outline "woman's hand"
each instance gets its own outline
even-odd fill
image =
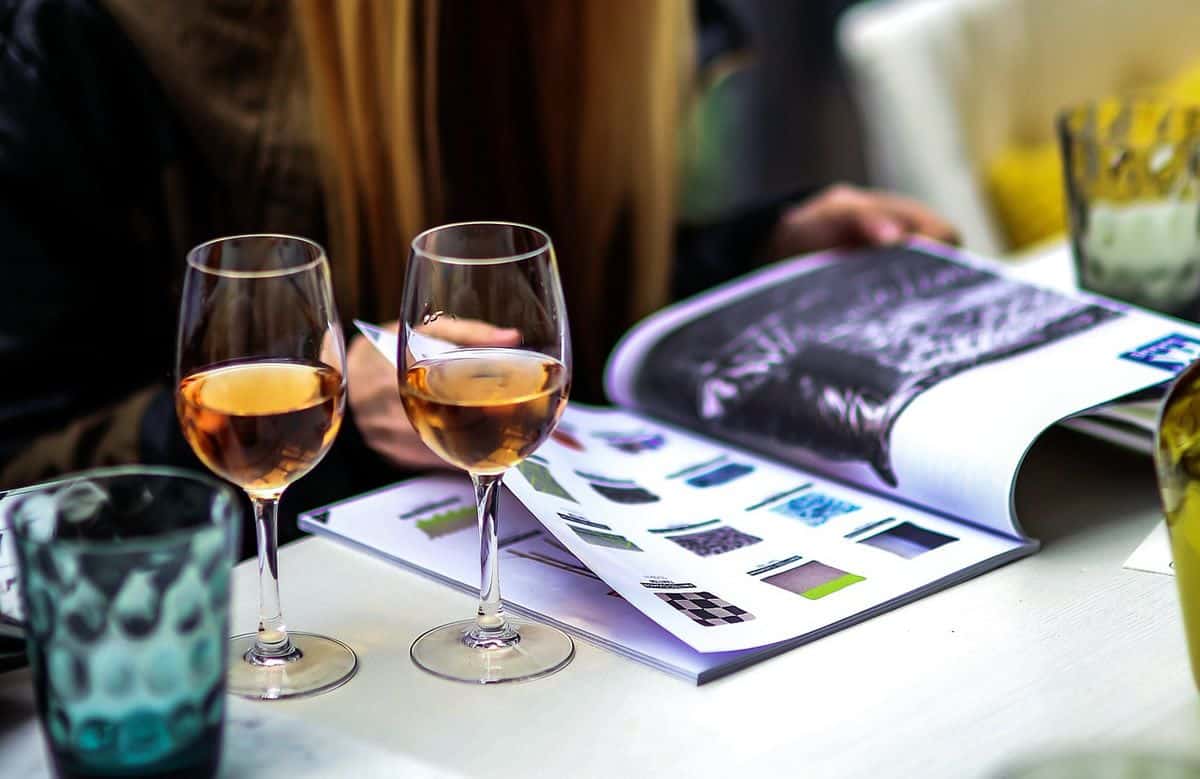
[[[768,259],[772,260],[830,248],[888,245],[918,235],[949,243],[959,243],[959,236],[953,227],[919,202],[897,195],[839,184],[830,187],[785,212],[777,225],[768,245]]]
[[[365,336],[357,335],[351,341],[347,355],[347,376],[350,405],[359,431],[370,448],[394,464],[407,469],[446,468],[451,467],[423,443],[410,423],[400,398],[397,369]],[[481,321],[440,318],[416,329],[427,337],[463,346],[483,346],[512,347],[520,344],[520,333],[513,329],[496,327]],[[390,322],[383,328],[395,333],[398,329],[398,322]]]
[[[347,376],[350,406],[357,426],[368,446],[393,464],[406,469],[423,469],[448,466],[422,443],[409,421],[400,399],[396,367],[363,335],[357,335],[351,339],[347,355]],[[384,328],[396,332],[398,323],[392,322]]]

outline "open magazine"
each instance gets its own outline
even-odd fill
[[[648,662],[700,681],[830,632],[1036,550],[1014,516],[1013,489],[1025,452],[1045,429],[1059,421],[1122,417],[1111,404],[1162,385],[1200,352],[1200,329],[1091,295],[1070,295],[1011,279],[998,266],[929,242],[904,247],[820,254],[776,264],[649,317],[628,334],[613,354],[605,380],[614,409],[571,405],[552,439],[504,479],[515,501],[500,515],[506,601]],[[304,528],[333,535],[465,587],[477,585],[478,552],[470,490],[462,479],[450,477],[416,481],[304,516]],[[395,336],[367,328],[377,345],[395,360]]]

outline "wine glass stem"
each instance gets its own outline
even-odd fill
[[[506,621],[501,600],[499,581],[499,570],[497,510],[502,478],[502,474],[480,475],[472,474],[477,503],[480,532],[480,550],[481,572],[480,597],[475,626],[466,636],[466,643],[481,648],[493,648],[512,645],[518,641],[519,637]]]
[[[251,496],[255,517],[259,578],[260,614],[256,640],[247,657],[250,662],[259,663],[289,659],[298,654],[289,637],[281,610],[278,580],[277,549],[278,545],[277,524],[277,513],[279,497],[261,497]]]

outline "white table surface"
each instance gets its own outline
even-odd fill
[[[1064,241],[1057,241],[1037,246],[1022,253],[1009,257],[1006,266],[1010,274],[1024,281],[1037,284],[1070,293],[1078,290],[1077,275],[1070,246]]]
[[[287,777],[496,776],[625,776],[988,777],[1016,760],[1083,747],[1200,756],[1200,702],[1189,669],[1172,578],[1122,569],[1121,564],[1160,519],[1150,460],[1058,430],[1034,448],[1018,489],[1019,515],[1029,533],[1045,542],[1041,553],[704,686],[692,685],[580,641],[574,663],[554,677],[523,684],[481,688],[441,681],[415,669],[407,655],[410,642],[428,627],[472,614],[473,601],[460,593],[324,539],[301,540],[280,550],[284,603],[289,625],[342,637],[359,651],[361,671],[349,684],[327,695],[296,701],[257,704],[231,698],[222,775],[231,777],[267,773]],[[0,778],[48,775],[26,670],[0,676]],[[1019,276],[1051,286],[1070,287],[1074,278],[1065,246],[1050,247],[1013,267]],[[243,562],[235,571],[234,620],[248,630],[256,620],[255,565]]]
[[[348,685],[317,698],[271,703],[232,701],[224,762],[226,776],[443,776],[648,776],[987,777],[1014,758],[1076,747],[1112,747],[1200,755],[1200,701],[1190,676],[1172,577],[1122,569],[1123,561],[1160,518],[1149,460],[1061,431],[1052,433],[1034,450],[1018,491],[1019,511],[1028,530],[1046,544],[1038,554],[699,688],[580,641],[575,662],[555,676],[529,683],[482,688],[442,681],[417,670],[408,659],[408,645],[427,627],[472,613],[471,598],[328,540],[307,538],[281,550],[284,603],[289,625],[336,635],[357,648],[362,670]],[[0,675],[0,777],[44,776],[47,768],[32,706],[28,671]],[[235,621],[248,629],[255,619],[254,565],[244,562],[235,572]]]

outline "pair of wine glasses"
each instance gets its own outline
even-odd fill
[[[413,643],[410,656],[419,667],[444,678],[481,683],[530,679],[566,666],[575,653],[571,638],[552,627],[506,617],[500,600],[496,513],[502,474],[534,451],[553,430],[566,406],[571,374],[568,324],[553,246],[544,231],[512,223],[476,222],[436,227],[415,237],[406,272],[399,326],[398,376],[402,405],[422,441],[448,463],[469,472],[476,491],[481,538],[481,587],[477,617],[431,629]],[[272,700],[333,690],[354,675],[358,662],[352,649],[336,639],[287,629],[279,603],[276,508],[285,489],[319,463],[335,439],[343,416],[347,392],[345,345],[332,293],[329,263],[320,246],[306,239],[277,235],[246,235],[215,240],[196,247],[188,255],[177,346],[177,411],[186,440],[208,468],[245,490],[253,504],[258,550],[260,613],[258,630],[232,638],[228,691],[244,697]]]

